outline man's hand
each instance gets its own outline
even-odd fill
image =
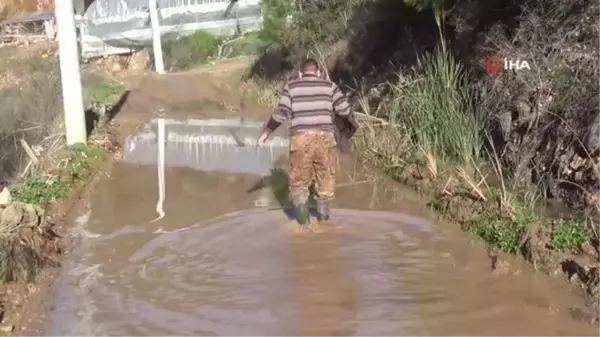
[[[257,143],[258,143],[258,146],[263,146],[265,145],[267,140],[269,136],[269,133],[265,130],[260,133]]]

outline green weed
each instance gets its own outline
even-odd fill
[[[71,180],[74,181],[84,178],[84,175],[89,172],[92,164],[104,156],[104,149],[90,145],[77,144],[77,145],[73,147],[67,163],[66,170]]]
[[[522,239],[525,232],[525,228],[522,224],[500,219],[484,219],[470,222],[463,226],[463,229],[468,232],[473,234],[500,251],[511,253],[515,254],[519,252],[522,243]]]
[[[532,224],[540,220],[539,216],[537,216],[533,209],[524,205],[516,205],[514,212],[514,219],[503,217],[498,214],[482,214],[476,219],[463,223],[462,227],[465,231],[470,233],[481,239],[497,250],[504,252],[515,254],[519,253],[525,241],[524,239],[528,229]]]
[[[290,13],[292,9],[291,2],[284,0],[263,0],[262,3],[263,20],[262,29],[259,34],[261,39],[272,43],[284,43],[285,35],[287,28],[287,17]]]
[[[467,81],[464,68],[448,53],[438,51],[434,54],[425,56],[422,60],[420,72],[416,73],[392,87],[391,99],[386,107],[389,115],[390,122],[396,124],[402,124],[406,130],[412,130],[412,137],[414,142],[428,153],[432,153],[444,161],[453,161],[460,164],[470,164],[478,157],[482,142],[479,137],[479,128],[471,102],[471,93]]]
[[[62,179],[56,178],[36,178],[25,181],[15,187],[14,190],[15,195],[18,200],[26,203],[43,205],[53,201],[61,199],[67,196],[73,185],[85,177],[94,162],[102,158],[104,154],[104,150],[95,146],[87,145],[76,145],[70,152],[65,169],[65,175]]]
[[[591,235],[588,225],[584,222],[569,218],[563,218],[553,222],[553,227],[550,245],[555,249],[562,251],[567,251],[577,249],[589,239]]]
[[[173,69],[187,69],[204,64],[217,53],[221,39],[205,31],[198,31],[196,33],[169,41],[164,44],[163,50],[165,58],[165,63],[168,68]]]
[[[99,78],[101,79],[93,79],[86,82],[90,83],[84,83],[84,100],[86,106],[111,105],[118,101],[124,90],[124,85],[111,79]]]
[[[43,205],[56,200],[66,197],[66,196],[70,188],[69,182],[64,182],[54,178],[48,179],[37,178],[35,179],[28,180],[17,186],[15,192],[16,198],[20,201],[26,203]]]
[[[241,36],[233,37],[231,42],[225,44],[222,49],[220,57],[225,58],[231,58],[246,55],[256,55],[260,53],[269,43],[264,40],[260,32],[252,32]]]

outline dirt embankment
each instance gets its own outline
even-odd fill
[[[69,148],[65,146],[62,100],[56,46],[50,42],[41,44],[5,46],[0,49],[0,103],[3,107],[0,122],[0,295],[1,315],[0,332],[8,334],[29,335],[40,335],[47,308],[46,302],[61,256],[65,252],[70,210],[77,204],[82,191],[106,158],[110,158],[116,149],[110,120],[128,83],[95,64],[86,65],[83,70],[84,100],[90,137],[88,143]]]

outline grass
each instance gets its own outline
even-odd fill
[[[550,243],[551,247],[560,251],[573,251],[580,247],[589,240],[592,235],[589,225],[584,222],[571,218],[562,218],[554,221],[553,224],[551,239]]]
[[[193,34],[168,41],[163,46],[163,53],[165,61],[165,66],[169,69],[181,70],[195,67],[204,64],[217,54],[221,39],[205,31],[199,31]]]
[[[13,54],[5,49],[0,62],[9,80],[0,90],[0,102],[2,109],[0,116],[0,185],[10,187],[14,202],[0,210],[3,214],[0,230],[0,282],[31,281],[41,267],[52,260],[58,250],[56,236],[44,215],[44,207],[65,198],[74,186],[86,178],[94,162],[103,158],[104,150],[92,145],[81,145],[68,149],[64,148],[62,95],[57,60],[44,50],[21,59],[16,49]],[[123,89],[118,83],[100,77],[84,74],[84,89],[86,106],[115,103]]]
[[[106,78],[99,76],[88,75],[84,78],[83,85],[84,103],[86,107],[106,106],[115,104],[119,100],[125,89],[123,84],[112,79]]]
[[[224,58],[232,58],[240,56],[253,55],[258,55],[263,49],[267,47],[269,43],[264,40],[260,32],[251,32],[243,35],[232,37],[222,44],[220,48],[220,53],[219,57]]]
[[[430,200],[430,206],[448,220],[459,223],[463,230],[484,241],[495,250],[519,255],[535,248],[529,244],[535,228],[541,226],[547,229],[539,239],[546,243],[542,248],[556,253],[575,252],[593,237],[589,224],[574,218],[553,219],[543,214],[538,207],[540,196],[529,191],[521,193],[516,183],[511,182],[504,172],[499,155],[493,151],[482,154],[486,134],[482,132],[484,121],[473,105],[472,94],[467,83],[465,70],[448,54],[438,51],[421,59],[421,67],[408,75],[398,76],[401,80],[391,86],[390,94],[377,111],[372,111],[364,97],[359,97],[358,104],[363,113],[359,115],[360,127],[353,143],[355,149],[368,165],[372,165],[389,176],[416,189]],[[243,85],[242,95],[245,99],[271,107],[276,100],[276,94],[272,87],[247,83]],[[490,176],[495,176],[497,181],[488,183]]]
[[[0,184],[8,183],[22,171],[28,159],[26,153],[20,143],[21,138],[32,146],[38,145],[44,151],[49,149],[53,140],[52,135],[59,131],[60,121],[62,117],[62,107],[61,88],[58,75],[53,72],[34,71],[21,79],[22,83],[17,83],[10,87],[0,90],[0,102],[2,109],[0,116]]]
[[[103,158],[105,150],[92,145],[79,145],[67,150],[68,154],[64,161],[64,165],[55,176],[45,178],[37,177],[25,180],[13,187],[12,192],[19,203],[14,203],[8,206],[16,216],[12,217],[14,223],[6,224],[0,231],[0,281],[5,282],[22,281],[32,281],[39,269],[52,259],[47,246],[57,238],[51,227],[45,221],[42,209],[52,203],[66,197],[73,187],[85,179],[89,173],[94,163]],[[39,220],[34,222],[35,226],[22,222],[29,218],[30,223],[32,217],[39,217]]]
[[[557,264],[569,254],[577,253],[584,244],[596,238],[587,222],[573,218],[552,218],[544,214],[539,207],[540,196],[521,189],[504,172],[500,157],[497,153],[482,153],[485,136],[481,131],[484,121],[478,116],[465,78],[466,74],[454,59],[443,53],[438,52],[422,59],[421,66],[412,73],[402,75],[401,80],[391,86],[390,94],[377,111],[371,111],[365,98],[358,98],[362,113],[360,120],[361,127],[354,141],[354,147],[368,165],[373,165],[381,171],[399,181],[410,185],[430,200],[430,206],[448,220],[459,223],[463,230],[486,242],[493,250],[533,257],[540,251],[552,256],[547,262]],[[497,181],[491,183],[490,176],[495,176]],[[544,243],[534,246],[533,241]]]
[[[271,108],[275,106],[278,98],[278,94],[276,89],[272,86],[266,85],[259,85],[251,81],[247,81],[242,84],[241,89],[241,97],[242,101],[247,102],[253,103]]]
[[[48,178],[44,178],[34,177],[14,186],[13,190],[17,199],[22,202],[31,204],[46,205],[52,202],[66,197],[68,193],[74,185],[84,179],[94,163],[103,158],[104,154],[104,149],[91,145],[80,145],[78,144],[68,151],[68,155],[62,168],[59,175]]]
[[[472,96],[466,77],[465,69],[449,54],[438,50],[435,54],[428,54],[421,61],[421,69],[407,77],[402,76],[400,81],[391,88],[392,99],[387,108],[389,121],[394,124],[402,123],[406,130],[411,130],[411,136],[416,144],[427,152],[432,153],[444,160],[463,164],[470,164],[474,159],[479,157],[479,152],[481,145],[479,134],[480,127],[470,103]]]
[[[68,183],[55,178],[50,178],[46,179],[40,178],[36,178],[27,180],[17,186],[14,192],[17,200],[31,204],[45,204],[66,197],[70,187]]]

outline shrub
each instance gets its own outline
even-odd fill
[[[475,158],[479,156],[481,145],[479,134],[480,127],[471,104],[471,93],[466,78],[464,68],[449,54],[438,50],[436,53],[427,55],[421,61],[421,69],[392,86],[390,101],[387,107],[390,122],[394,124],[403,124],[408,131],[417,145],[427,152],[435,154],[439,158],[465,164],[471,164]]]
[[[219,47],[220,39],[210,33],[203,31],[199,31],[193,34],[168,41],[164,44],[163,51],[166,67],[170,69],[188,69],[202,64],[208,61],[210,57],[215,56]]]

